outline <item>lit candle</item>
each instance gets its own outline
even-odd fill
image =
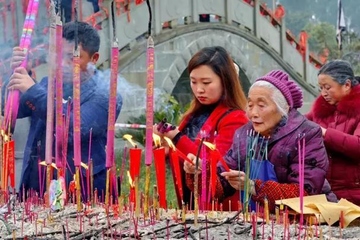
[[[157,183],[159,198],[159,207],[165,209],[167,209],[166,195],[166,173],[165,152],[165,148],[160,146],[160,138],[157,134],[153,134],[154,141],[157,147],[153,151],[155,163],[155,167],[156,173]]]
[[[176,189],[178,201],[179,206],[182,206],[183,198],[183,192],[182,179],[180,167],[179,158],[177,151],[171,150],[170,155],[171,162],[174,173],[174,178],[175,184],[174,184]]]
[[[140,171],[140,167],[142,150],[136,147],[138,146],[132,141],[132,136],[127,134],[126,134],[122,137],[129,141],[133,147],[129,149],[130,162],[129,164],[130,172],[130,176],[132,180],[136,178],[134,177],[139,177]],[[130,202],[131,202],[135,204],[136,202],[135,190],[132,186],[130,189]]]
[[[230,171],[230,169],[218,150],[214,144],[204,141],[205,142],[203,142],[205,146],[206,146],[212,150],[213,157],[221,162],[221,163],[225,169],[225,171]]]

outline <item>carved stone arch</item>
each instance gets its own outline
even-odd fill
[[[212,35],[205,35],[188,44],[188,45],[182,54],[178,56],[169,68],[169,72],[168,73],[163,80],[163,90],[168,93],[172,93],[178,81],[182,75],[187,69],[187,64],[190,60],[193,55],[200,50],[205,47],[214,46],[220,46],[226,49],[229,53],[234,62],[239,66],[241,79],[240,77],[240,81],[246,93],[250,85],[249,79],[246,75],[248,65],[245,57],[240,50],[233,44],[228,40],[224,38],[215,37]]]

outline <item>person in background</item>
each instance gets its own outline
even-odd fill
[[[304,195],[312,195],[324,192],[330,201],[337,201],[336,197],[331,191],[329,183],[324,180],[328,166],[328,160],[322,138],[321,129],[318,125],[308,120],[296,110],[303,105],[303,98],[301,89],[289,78],[288,74],[280,70],[274,70],[257,79],[250,89],[248,94],[247,115],[250,121],[245,125],[241,127],[234,133],[233,144],[224,157],[231,171],[227,172],[222,165],[217,167],[218,173],[216,197],[220,199],[233,195],[236,190],[244,190],[245,179],[250,178],[248,189],[253,201],[258,202],[262,205],[267,198],[271,211],[275,210],[275,200],[297,197],[299,196],[299,169],[298,142],[301,137],[305,138],[306,145],[304,154],[305,158],[304,165]],[[258,149],[267,155],[258,166],[257,173],[251,172],[252,177],[245,175],[245,163],[248,153],[246,140],[250,131],[258,132],[260,139],[268,139],[268,147],[262,148],[259,144],[253,148]],[[184,170],[189,174],[195,174],[194,166],[185,161]],[[187,181],[188,188],[193,189],[193,181]],[[195,155],[189,154],[189,158],[195,160]],[[250,161],[261,161],[255,158]]]
[[[320,87],[321,94],[315,101],[310,112],[306,115],[308,119],[320,125],[322,130],[322,134],[329,159],[330,164],[327,173],[327,177],[334,192],[339,199],[344,198],[357,205],[360,205],[360,90],[359,77],[355,76],[352,67],[348,62],[341,60],[337,60],[329,62],[322,66],[318,73],[318,83]]]
[[[210,142],[215,143],[218,150],[223,156],[231,144],[233,135],[237,128],[245,124],[248,120],[244,112],[246,105],[246,98],[241,86],[234,64],[230,56],[224,48],[217,46],[203,48],[192,57],[188,64],[188,69],[190,76],[190,84],[194,97],[191,103],[190,107],[184,115],[179,126],[168,132],[162,132],[158,124],[155,124],[153,129],[155,134],[168,137],[172,140],[178,150],[186,154],[190,153],[195,154],[198,150],[201,137]],[[184,184],[184,199],[185,203],[190,204],[190,191]],[[183,182],[185,182],[185,175],[183,172]],[[182,199],[178,199],[180,207]],[[237,202],[233,201],[237,206]]]
[[[63,74],[63,97],[64,101],[71,101],[73,93],[73,58],[75,30],[78,29],[78,38],[80,53],[80,90],[81,94],[80,98],[81,140],[81,160],[86,161],[90,158],[93,160],[93,175],[94,186],[100,194],[105,188],[106,179],[105,156],[105,145],[107,141],[107,128],[109,97],[109,79],[102,79],[95,68],[95,64],[99,57],[100,38],[96,30],[88,24],[83,22],[70,22],[63,25],[63,57],[59,64],[62,64]],[[14,47],[11,66],[14,71],[7,85],[8,89],[21,91],[21,95],[19,107],[18,118],[31,117],[31,124],[24,153],[22,174],[20,187],[26,191],[31,190],[39,192],[40,188],[38,174],[38,166],[39,160],[43,161],[45,157],[45,146],[47,111],[47,85],[48,81],[47,77],[37,82],[29,76],[28,70],[20,66],[26,56],[23,50],[19,47]],[[67,161],[68,165],[66,179],[67,185],[73,179],[74,169],[74,160],[73,121],[74,113],[71,108],[70,115],[67,115],[67,107],[73,104],[68,102],[64,104],[64,114],[69,120],[70,124],[68,137],[67,156]],[[122,104],[122,98],[118,92],[116,104],[116,119],[120,112]],[[89,152],[89,142],[92,141],[90,157]],[[86,173],[81,179],[86,182]]]
[[[99,11],[100,11],[99,2],[99,0],[87,0],[87,1],[92,3],[93,8],[94,12],[95,13]]]

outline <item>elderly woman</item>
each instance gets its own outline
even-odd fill
[[[254,177],[250,177],[250,188],[248,192],[252,194],[252,199],[261,203],[267,198],[270,207],[273,211],[275,200],[295,197],[299,197],[299,165],[298,146],[299,136],[304,136],[306,145],[304,155],[304,195],[311,195],[321,193],[325,182],[325,189],[331,201],[336,199],[330,190],[329,184],[324,180],[328,166],[328,160],[322,138],[321,128],[307,119],[296,110],[302,106],[302,91],[294,82],[290,80],[288,74],[280,70],[274,70],[259,79],[251,86],[248,97],[247,115],[251,121],[235,132],[232,146],[224,158],[232,170],[227,173],[219,163],[217,168],[218,172],[216,197],[221,198],[231,195],[237,190],[242,190],[247,177],[245,173],[247,152],[246,139],[251,130],[256,132],[262,137],[268,139],[268,145],[267,149],[268,155],[267,164],[263,164],[259,172],[265,172],[274,177],[266,178],[260,173]],[[183,169],[189,174],[194,174],[194,167],[186,162]],[[187,183],[192,188],[192,182],[189,176]],[[192,159],[196,158],[191,154]],[[260,143],[255,149],[260,147]]]
[[[319,71],[318,78],[321,94],[316,100],[309,114],[307,114],[307,118],[321,125],[322,133],[330,164],[327,173],[327,177],[335,194],[340,198],[344,198],[360,206],[360,107],[360,87],[358,79],[354,74],[352,67],[347,61],[337,60],[325,64]]]

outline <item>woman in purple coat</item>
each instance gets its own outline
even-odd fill
[[[275,200],[298,197],[300,189],[299,184],[299,165],[298,144],[300,138],[304,138],[305,143],[304,154],[304,195],[312,195],[325,193],[330,201],[337,201],[336,197],[331,191],[330,186],[325,179],[326,172],[328,168],[328,160],[322,137],[321,128],[307,119],[296,110],[302,106],[303,100],[302,91],[289,77],[286,73],[280,70],[275,70],[256,80],[249,91],[247,112],[250,122],[237,130],[234,135],[232,146],[224,158],[232,171],[226,172],[220,163],[217,168],[218,176],[215,198],[221,198],[232,195],[237,190],[243,190],[246,177],[246,160],[248,151],[247,144],[248,133],[252,131],[258,133],[259,138],[267,141],[267,147],[256,156],[268,156],[258,165],[257,174],[250,174],[249,188],[247,192],[251,194],[253,200],[262,204],[266,198],[269,203],[270,209],[274,210]],[[194,167],[186,162],[184,168],[187,173],[194,173]],[[256,150],[260,148],[262,140],[252,149]],[[253,161],[250,165],[257,162]]]

